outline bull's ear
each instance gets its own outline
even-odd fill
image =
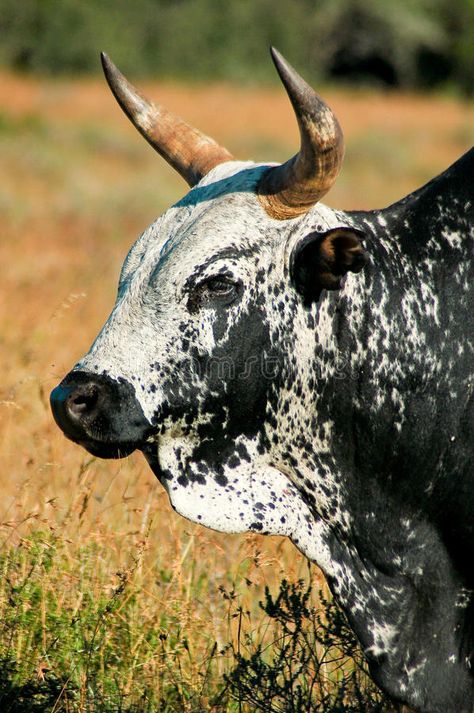
[[[307,303],[317,300],[322,289],[335,290],[340,288],[342,277],[348,272],[359,272],[364,266],[368,257],[361,243],[364,233],[355,229],[342,227],[331,229],[324,233],[314,232],[307,235],[294,247],[290,261],[290,274],[294,287],[304,298]]]

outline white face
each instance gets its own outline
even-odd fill
[[[241,164],[227,164],[227,171],[220,165],[182,200],[169,210],[146,230],[129,252],[121,271],[116,306],[88,354],[75,367],[97,373],[106,373],[114,379],[123,378],[130,382],[147,419],[162,424],[168,419],[176,425],[181,407],[188,419],[194,408],[200,411],[201,420],[206,418],[202,401],[214,389],[222,391],[224,386],[218,376],[235,370],[238,360],[247,359],[252,345],[249,339],[236,347],[231,341],[239,325],[255,316],[256,300],[267,300],[263,278],[275,258],[281,263],[276,268],[283,274],[284,233],[273,244],[270,236],[260,233],[254,217],[256,211],[263,213],[252,190],[261,170],[247,171],[227,180],[230,166],[235,173]]]
[[[290,282],[288,264],[291,246],[316,226],[322,231],[341,224],[342,215],[320,205],[309,216],[280,222],[267,217],[253,191],[265,167],[231,162],[217,167],[191,192],[149,227],[130,250],[121,272],[116,306],[92,347],[73,370],[131,384],[135,398],[149,426],[146,443],[139,444],[170,497],[174,508],[189,519],[216,529],[233,532],[251,530],[289,535],[307,555],[330,567],[321,525],[314,520],[281,456],[289,421],[304,426],[308,404],[299,398],[281,415],[280,404],[290,400],[294,380],[314,354],[307,346],[314,339],[307,309]],[[299,345],[292,336],[296,325],[300,336]],[[303,416],[296,416],[300,400]]]

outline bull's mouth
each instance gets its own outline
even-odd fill
[[[119,459],[127,457],[136,450],[146,451],[151,450],[151,442],[156,440],[149,429],[145,431],[142,439],[138,440],[127,440],[115,439],[112,435],[109,439],[105,434],[100,437],[92,434],[76,431],[70,424],[62,422],[54,413],[56,421],[67,438],[76,444],[81,446],[93,456],[105,459]]]

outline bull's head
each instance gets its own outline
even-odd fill
[[[347,271],[359,272],[365,260],[357,228],[348,217],[318,203],[338,175],[343,155],[342,131],[332,112],[275,50],[271,53],[295,111],[301,135],[301,151],[282,166],[235,162],[227,151],[162,108],[144,100],[104,55],[105,77],[122,108],[151,145],[185,178],[193,189],[146,230],[127,255],[120,278],[116,306],[88,353],[51,394],[52,413],[66,435],[99,457],[122,457],[140,448],[168,492],[175,510],[193,520],[224,531],[254,530],[288,535],[308,554],[324,565],[325,515],[336,510],[337,486],[328,497],[327,481],[318,492],[312,451],[327,455],[332,434],[332,417],[318,408],[317,402],[337,368],[331,334],[325,325],[335,302],[331,298]]]

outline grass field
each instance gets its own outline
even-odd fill
[[[138,453],[123,461],[104,462],[93,458],[63,437],[51,419],[48,402],[49,392],[88,348],[113,304],[120,265],[132,241],[149,222],[186,190],[182,182],[129,126],[102,81],[40,81],[0,74],[0,275],[0,348],[2,373],[0,388],[0,441],[2,496],[0,504],[0,711],[202,711],[305,710],[275,694],[273,707],[245,697],[243,684],[253,680],[251,666],[233,688],[225,688],[223,676],[233,671],[239,659],[267,646],[265,662],[279,649],[274,638],[285,635],[280,623],[258,607],[266,585],[276,597],[283,577],[290,583],[305,582],[282,607],[301,602],[310,581],[314,588],[306,607],[318,606],[317,590],[326,588],[322,577],[287,541],[273,537],[221,535],[193,525],[173,513],[162,490]],[[347,138],[346,167],[326,202],[344,208],[382,207],[409,192],[439,172],[474,143],[474,105],[447,98],[327,90],[324,94],[339,116]],[[223,86],[149,85],[146,91],[226,145],[239,158],[283,160],[297,148],[297,132],[284,90],[242,89]],[[349,665],[338,662],[319,679],[318,700],[336,690]],[[315,711],[364,710],[359,707],[334,708],[328,697],[327,708],[310,708]],[[282,667],[290,656],[298,660],[298,651],[284,650]],[[374,712],[383,708],[371,691]],[[311,616],[304,616],[306,633],[311,631]],[[313,660],[305,671],[319,667]]]

